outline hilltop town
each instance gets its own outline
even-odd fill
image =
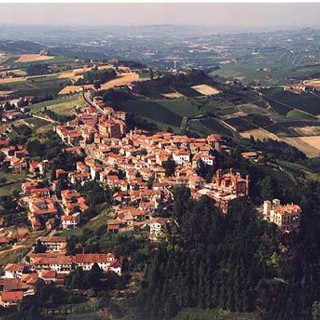
[[[10,140],[2,140],[0,148],[4,163],[8,163],[8,169],[15,173],[26,172],[28,177],[21,184],[21,192],[15,196],[15,201],[27,216],[28,222],[33,230],[45,234],[32,243],[23,257],[16,263],[9,263],[3,266],[4,273],[0,281],[1,293],[0,304],[6,308],[17,306],[27,296],[35,294],[38,279],[42,279],[45,283],[54,283],[66,286],[67,276],[80,268],[88,273],[97,268],[104,272],[112,272],[121,277],[123,260],[129,258],[124,256],[115,256],[114,252],[71,254],[67,250],[69,238],[58,234],[86,226],[88,211],[93,204],[87,196],[85,185],[90,184],[88,191],[96,189],[100,192],[109,192],[109,217],[104,226],[104,232],[113,235],[119,233],[134,233],[141,229],[147,231],[147,240],[151,243],[167,242],[168,230],[174,226],[178,228],[176,219],[158,215],[172,206],[174,202],[174,189],[184,187],[188,188],[193,199],[197,200],[204,196],[208,197],[223,215],[227,215],[235,200],[249,197],[250,179],[248,175],[244,176],[230,168],[224,171],[216,165],[221,153],[231,153],[230,149],[218,134],[212,134],[202,139],[163,131],[152,134],[140,129],[126,130],[126,112],[115,110],[98,97],[92,100],[87,99],[88,105],[71,120],[53,127],[54,134],[58,136],[64,146],[61,151],[64,155],[69,154],[77,159],[69,169],[58,167],[50,159],[33,160],[28,151],[23,145],[12,144]],[[272,204],[265,200],[262,217],[278,225],[282,232],[290,232],[299,229],[301,209],[298,205],[281,206],[277,199]],[[1,245],[14,248],[19,246],[24,240],[5,236],[1,240]],[[11,223],[4,218],[2,224],[5,230]],[[244,159],[252,159],[253,153],[243,153]]]
[[[48,43],[24,41],[0,41],[0,87],[0,318],[6,320],[123,319],[142,320],[239,319],[318,319],[320,304],[319,288],[320,230],[318,215],[320,211],[319,103],[315,41],[305,39],[319,33],[311,30],[270,33],[270,47],[265,47],[265,33],[217,36],[209,35],[193,39],[169,25],[165,32],[169,37],[159,46],[154,26],[147,31],[139,28],[118,39],[99,30],[84,35],[73,30],[78,43],[64,41],[66,35],[48,35]],[[132,35],[140,30],[150,35],[150,39]],[[90,36],[91,52],[81,43]],[[270,59],[282,68],[281,72],[270,65]],[[169,30],[175,30],[183,37],[179,40]],[[107,55],[107,43],[104,36],[111,40]],[[302,51],[306,49],[313,53],[313,58]],[[145,60],[131,61],[142,56]],[[110,60],[110,51],[116,58]],[[287,42],[289,35],[295,40]]]

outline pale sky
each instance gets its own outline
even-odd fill
[[[62,26],[92,26],[115,25],[137,25],[160,24],[195,25],[208,25],[224,27],[260,28],[316,26],[320,26],[320,3],[299,3],[257,4],[251,3],[243,4],[239,3],[235,4],[228,3],[222,4],[215,3],[199,4],[176,4],[147,4],[143,3],[137,4],[90,4],[86,3],[78,4],[40,4],[34,3],[32,4],[0,4],[0,24],[46,25]]]

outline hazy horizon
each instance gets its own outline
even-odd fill
[[[279,3],[275,4],[241,3],[233,4],[229,3],[221,4],[215,3],[197,4],[193,3],[183,4],[131,4],[57,4],[0,4],[1,20],[1,25],[15,25],[69,27],[92,27],[115,26],[139,26],[156,25],[201,26],[235,29],[265,29],[288,28],[320,27],[320,3]]]

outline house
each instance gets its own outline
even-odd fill
[[[268,200],[264,201],[263,210],[263,218],[268,221],[275,223],[282,232],[291,232],[295,230],[299,229],[300,225],[301,215],[302,211],[299,205],[293,204],[289,204],[281,205],[279,199],[273,199],[272,202]]]
[[[31,190],[36,189],[39,187],[39,182],[35,181],[27,181],[23,183],[22,184],[22,191],[24,194],[25,195],[30,195]]]
[[[89,209],[89,207],[86,203],[86,199],[79,194],[79,193],[74,190],[71,190],[67,189],[62,191],[61,192],[62,203],[65,211],[65,214],[69,215],[80,212],[84,212],[85,210]]]
[[[163,218],[159,217],[151,220],[149,224],[150,231],[149,232],[149,239],[152,241],[158,241],[159,239],[160,238],[164,236],[165,232],[165,228],[169,221],[167,218]]]
[[[122,222],[121,221],[120,219],[109,219],[107,222],[107,230],[111,233],[115,234],[118,233]]]
[[[16,291],[14,292],[2,292],[0,298],[0,305],[5,308],[8,308],[16,306],[23,300],[23,297],[24,295],[22,291]]]
[[[72,215],[63,215],[61,218],[62,228],[65,230],[74,229],[79,225],[80,221],[80,213]]]
[[[53,199],[49,197],[45,198],[39,198],[38,197],[30,199],[29,205],[29,209],[31,213],[34,213],[34,215],[43,216],[53,216],[57,214],[56,201]],[[47,195],[47,191],[43,191],[46,193]]]
[[[200,153],[199,153],[195,155],[192,160],[192,168],[194,169],[198,168],[201,162],[201,161],[208,166],[212,166],[214,165],[215,157],[211,155],[208,154],[208,155]]]
[[[23,273],[26,268],[26,265],[22,264],[7,264],[4,269],[4,278],[10,279],[17,278],[21,278]]]
[[[39,270],[38,273],[38,277],[43,280],[46,284],[56,283],[58,285],[63,285],[65,284],[66,274],[57,273],[55,270]]]
[[[88,271],[92,268],[95,263],[105,272],[112,271],[118,274],[119,275],[121,275],[121,264],[114,264],[117,260],[114,254],[112,253],[103,253],[101,254],[77,254],[73,257],[73,261],[74,263],[77,267],[81,267],[84,271]]]
[[[67,241],[67,237],[53,236],[51,237],[40,237],[39,239],[42,244],[46,246],[46,252],[56,252],[60,253],[66,251]]]
[[[73,256],[66,256],[62,254],[56,253],[44,253],[42,254],[31,254],[30,257],[30,263],[33,269],[38,270],[51,270],[55,271],[59,273],[69,274],[71,272],[73,264],[72,257]]]
[[[190,151],[185,149],[176,149],[172,154],[172,158],[174,162],[178,165],[182,165],[190,163]]]
[[[45,197],[50,197],[50,190],[47,188],[37,188],[39,187],[32,189],[29,190],[30,194],[33,198],[40,197],[40,198]]]

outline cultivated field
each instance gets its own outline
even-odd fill
[[[147,79],[141,79],[139,78],[139,74],[132,72],[128,73],[121,74],[118,78],[109,81],[101,85],[101,90],[105,90],[116,87],[122,86],[129,85],[133,82],[138,81],[143,81]],[[81,92],[82,90],[82,86],[70,85],[71,86],[67,86],[60,91],[59,93],[60,95],[65,94],[67,94],[77,92]],[[94,85],[84,85],[85,89],[92,89]]]
[[[66,71],[59,73],[59,78],[66,79],[66,78],[69,79],[76,81],[80,78],[81,78],[83,74],[87,71],[91,70],[93,68],[84,66],[84,67]],[[107,64],[105,65],[98,66],[98,70],[102,70],[109,69],[113,67],[112,65]]]
[[[54,58],[54,56],[47,56],[36,54],[23,54],[25,55],[21,55],[16,61],[16,62],[21,63],[35,62],[39,61],[50,60]]]
[[[82,97],[82,96],[77,95],[77,96],[70,100],[67,100],[61,103],[55,104],[48,106],[47,105],[47,109],[51,110],[61,115],[71,115],[75,109],[75,107],[83,107],[87,106],[87,104],[83,98]]]
[[[255,139],[264,140],[262,139],[267,139],[280,140],[279,137],[272,133],[266,130],[262,129],[251,129],[253,130],[249,130],[241,132],[240,135],[244,138],[250,138],[252,135]]]
[[[220,93],[219,89],[218,91],[217,89],[205,84],[201,84],[201,85],[192,86],[192,90],[193,89],[201,93],[201,94],[209,96],[210,95],[215,95]]]

